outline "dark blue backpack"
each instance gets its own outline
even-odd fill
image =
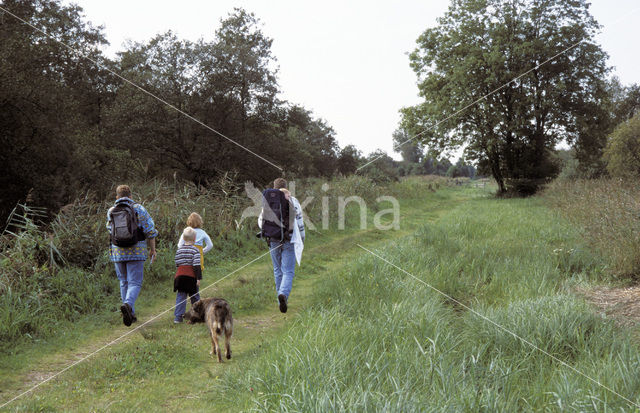
[[[271,241],[277,241],[281,242],[290,240],[292,235],[295,216],[295,210],[292,203],[286,199],[285,194],[278,189],[267,189],[263,191],[263,222],[262,226],[261,237],[266,238]]]

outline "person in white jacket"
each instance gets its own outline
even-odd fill
[[[204,270],[204,255],[213,248],[213,244],[209,236],[202,228],[203,224],[203,219],[198,213],[194,212],[190,214],[187,220],[187,226],[193,228],[195,231],[196,237],[194,245],[200,252],[200,257],[201,269]],[[182,234],[179,240],[178,248],[184,247],[185,242]]]
[[[292,287],[296,260],[300,266],[301,257],[304,245],[305,235],[304,223],[301,206],[298,200],[290,194],[286,187],[288,182],[283,178],[277,178],[274,182],[274,188],[279,189],[285,193],[285,197],[290,200],[294,207],[296,216],[291,240],[285,241],[281,243],[277,241],[270,242],[271,256],[273,265],[275,284],[279,305],[280,311],[286,313],[288,306],[288,300]],[[263,214],[261,213],[258,219],[258,224],[262,229]]]

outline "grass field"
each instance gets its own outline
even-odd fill
[[[206,327],[171,324],[171,312],[7,406],[8,411],[148,411],[152,410],[231,411],[517,411],[528,410],[631,411],[638,408],[624,399],[640,402],[640,357],[630,331],[620,330],[573,294],[574,288],[602,283],[606,265],[581,242],[577,230],[549,210],[539,199],[492,200],[482,189],[458,188],[415,191],[402,199],[400,231],[358,230],[310,233],[291,297],[291,311],[284,315],[276,310],[268,256],[247,267],[203,294],[227,297],[233,307],[236,324],[232,345],[235,357],[220,366],[210,356]],[[17,350],[0,358],[0,400],[5,400],[126,332],[114,311],[95,320],[85,318],[47,343]],[[157,314],[174,304],[169,287],[167,292],[149,292],[140,297],[140,314]],[[464,304],[620,394],[616,395],[472,313],[458,303]],[[209,267],[204,278],[210,284],[244,263],[238,260]],[[358,247],[359,243],[421,280],[416,280]],[[435,292],[429,285],[454,298],[454,302]]]

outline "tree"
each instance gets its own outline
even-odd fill
[[[618,126],[609,138],[607,146],[604,153],[604,157],[607,162],[607,169],[612,176],[626,178],[640,178],[640,112],[633,117]]]
[[[356,172],[358,166],[363,158],[361,152],[353,145],[348,145],[340,150],[337,161],[337,171],[344,175],[352,174]]]
[[[398,171],[397,164],[387,153],[382,150],[376,150],[369,155],[365,160],[367,162],[371,162],[367,167],[362,170],[366,176],[369,176],[374,182],[385,182],[397,180],[399,175]]]
[[[271,52],[271,47],[273,40],[264,35],[260,28],[261,23],[253,13],[249,13],[241,8],[235,8],[233,12],[225,19],[221,21],[221,26],[216,32],[216,41],[212,44],[204,47],[211,47],[211,59],[204,62],[201,67],[215,89],[210,89],[209,92],[212,97],[222,94],[239,105],[242,132],[246,130],[248,118],[252,114],[257,114],[262,109],[272,109],[276,103],[275,97],[278,92],[276,59]]]
[[[103,70],[87,60],[79,57],[66,47],[6,13],[0,20],[0,146],[0,186],[2,193],[0,200],[0,217],[4,218],[18,201],[24,201],[29,192],[32,203],[53,209],[61,205],[88,181],[88,176],[74,174],[75,165],[86,160],[75,158],[80,136],[85,131],[100,127],[100,106],[107,97],[104,93],[107,79]],[[42,0],[8,0],[3,2],[4,8],[56,38],[96,60],[102,59],[99,47],[106,42],[100,29],[83,22],[79,6],[62,6],[58,1]]]
[[[282,124],[288,128],[290,134],[295,132],[299,137],[300,142],[297,146],[297,151],[293,148],[287,148],[294,156],[286,166],[290,168],[297,164],[301,173],[307,176],[329,176],[333,174],[337,167],[338,152],[339,148],[336,140],[334,130],[330,127],[322,120],[314,119],[311,112],[297,105],[294,105],[288,109],[287,118],[283,120]]]
[[[404,161],[410,163],[419,163],[423,155],[423,149],[419,142],[410,141],[410,137],[406,130],[402,129],[397,129],[393,134],[394,151],[400,153]]]
[[[257,182],[263,179],[265,166],[277,174],[278,170],[164,103],[166,102],[197,119],[246,148],[272,161],[282,158],[277,138],[285,139],[288,132],[279,128],[286,119],[276,97],[277,89],[275,62],[270,50],[271,40],[263,35],[259,27],[259,20],[242,9],[235,9],[233,13],[223,20],[214,40],[210,42],[202,40],[196,44],[180,39],[171,32],[158,35],[147,43],[131,44],[127,50],[119,54],[118,69],[125,76],[163,100],[159,101],[126,84],[119,85],[115,101],[105,112],[111,126],[107,133],[118,148],[129,150],[139,161],[149,165],[152,175],[172,175],[175,171],[182,177],[198,184],[205,184],[226,171],[233,170],[239,173],[239,179],[251,179]]]
[[[458,148],[466,143],[465,158],[477,161],[479,166],[492,174],[498,184],[500,193],[506,192],[508,188],[529,192],[557,172],[557,165],[552,162],[550,154],[562,139],[576,145],[584,134],[586,122],[601,106],[603,97],[600,93],[607,72],[606,55],[592,40],[599,27],[588,11],[588,3],[583,0],[454,0],[437,27],[425,31],[418,39],[419,46],[410,56],[411,66],[418,75],[420,94],[425,100],[421,105],[403,109],[403,126],[413,135],[423,131],[420,141],[437,151]]]
[[[613,78],[611,82],[611,86],[613,98],[613,113],[614,123],[616,126],[633,118],[640,110],[640,85],[636,84],[624,87],[617,78]]]

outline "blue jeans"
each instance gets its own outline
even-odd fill
[[[173,319],[176,321],[182,321],[184,314],[186,310],[186,303],[188,294],[185,292],[177,291],[176,300],[176,304],[174,314],[175,318]],[[192,305],[201,299],[198,292],[197,294],[191,296],[190,299]]]
[[[115,262],[115,269],[117,277],[120,282],[120,287],[122,302],[130,305],[133,314],[135,314],[135,310],[134,305],[142,286],[143,278],[144,261],[141,260],[137,261],[133,261]]]
[[[290,242],[285,242],[280,246],[278,248],[279,242],[270,242],[271,255],[274,272],[275,284],[277,295],[283,294],[288,298],[291,290],[294,276],[294,272],[296,260],[295,259],[294,244]]]

